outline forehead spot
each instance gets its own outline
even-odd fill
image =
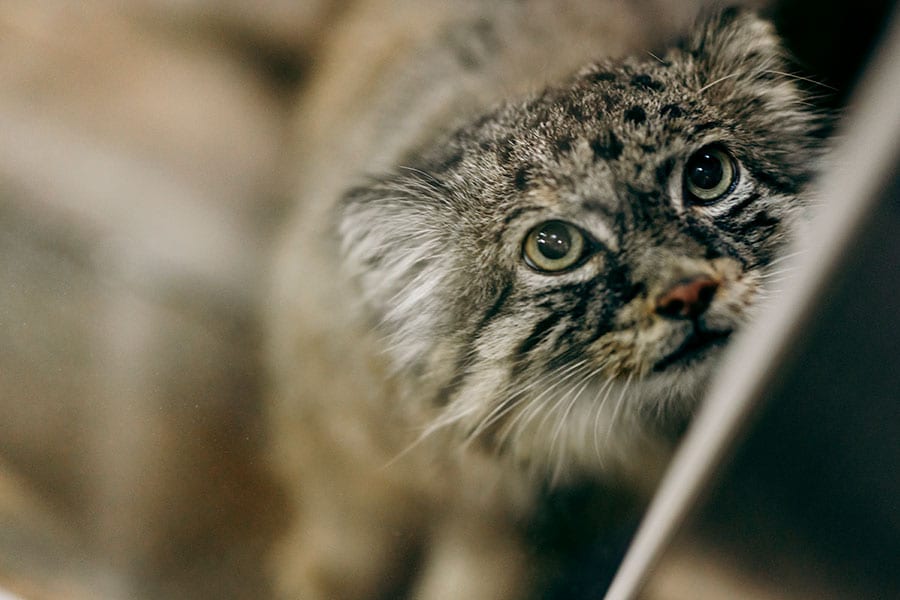
[[[590,146],[596,160],[617,160],[623,151],[623,145],[613,132],[608,131],[605,133],[593,138],[590,142]]]
[[[524,191],[529,187],[530,174],[527,166],[520,166],[515,172],[513,178],[513,183],[516,189],[520,191]]]
[[[667,104],[660,109],[660,115],[667,118],[672,119],[676,119],[682,117],[684,114],[684,110],[677,104]]]
[[[569,115],[577,121],[581,123],[584,119],[584,112],[580,104],[575,102],[567,103],[566,110],[567,114]]]
[[[630,83],[634,87],[645,90],[657,92],[665,89],[664,84],[654,79],[650,75],[644,74],[638,74],[633,76]]]
[[[643,124],[646,120],[646,111],[640,106],[634,105],[625,110],[624,115],[625,121],[637,124]]]
[[[601,97],[602,101],[606,110],[609,111],[613,110],[620,102],[620,97],[615,94],[608,93],[604,93]]]
[[[606,71],[601,71],[588,74],[586,78],[589,81],[593,83],[608,82],[616,80],[616,76],[614,73]]]

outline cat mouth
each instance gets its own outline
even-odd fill
[[[708,331],[702,330],[695,326],[692,331],[681,344],[674,351],[657,362],[653,368],[653,372],[660,372],[675,364],[688,364],[696,361],[706,356],[714,348],[723,346],[731,334],[732,330],[720,331]]]

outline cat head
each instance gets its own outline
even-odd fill
[[[412,154],[405,165],[349,193],[342,204],[340,228],[346,268],[358,283],[367,312],[385,333],[387,351],[398,371],[420,383],[437,415],[432,426],[482,443],[521,462],[566,471],[581,467],[606,469],[629,461],[626,439],[680,420],[691,410],[724,343],[743,324],[764,291],[778,253],[790,237],[817,154],[816,118],[786,68],[782,50],[770,24],[745,11],[727,10],[703,21],[692,35],[663,55],[592,64],[561,86],[482,116],[437,144]]]

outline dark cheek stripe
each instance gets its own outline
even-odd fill
[[[741,252],[727,244],[721,233],[724,228],[720,225],[714,226],[689,216],[686,220],[683,230],[704,249],[706,250],[705,255],[708,259],[718,257],[728,256],[737,260],[742,264],[746,262],[741,256]]]
[[[437,174],[441,174],[449,172],[459,166],[464,157],[463,151],[459,149],[454,149],[451,153],[438,162],[433,165],[430,170],[431,170]]]
[[[606,298],[600,297],[597,287],[608,282],[609,273],[605,272],[588,281],[553,290],[554,296],[564,298],[570,302],[559,303],[552,309],[561,316],[559,321],[565,320],[565,326],[557,338],[553,351],[554,355],[548,363],[548,368],[556,369],[582,357],[589,345],[612,328],[612,322],[618,306],[613,300],[613,294],[608,294]]]
[[[448,404],[462,387],[469,374],[475,359],[475,350],[485,328],[496,318],[501,314],[514,289],[513,282],[506,282],[495,298],[493,303],[484,314],[457,355],[453,378],[437,392],[434,399],[434,404],[438,406],[444,406]]]
[[[585,305],[584,315],[572,318],[564,331],[560,334],[555,348],[556,352],[547,365],[549,369],[558,369],[579,360],[583,359],[587,356],[588,348],[603,336],[612,331],[615,314],[624,306],[623,302],[613,298],[611,293],[608,298],[598,298],[594,296]]]
[[[668,158],[656,168],[655,173],[656,181],[660,189],[664,190],[668,189],[668,182],[674,168],[674,159]]]
[[[762,166],[754,163],[747,163],[747,167],[755,179],[763,184],[770,189],[779,194],[796,195],[802,185],[804,180],[797,178],[790,179],[773,175],[771,171]]]
[[[561,311],[554,311],[537,323],[529,334],[516,349],[516,355],[517,359],[522,359],[532,350],[545,339],[561,320],[564,313]]]
[[[722,221],[729,221],[735,218],[749,206],[759,200],[762,195],[758,192],[753,192],[747,197],[728,209],[726,213],[717,219],[717,222]]]
[[[512,293],[514,287],[512,282],[507,282],[501,289],[490,308],[485,313],[473,332],[471,338],[474,342],[480,337],[482,332],[501,312]]]
[[[748,224],[748,228],[768,228],[776,226],[780,224],[781,220],[778,218],[765,211],[761,211],[755,215],[753,219]]]
[[[573,298],[579,298],[588,290],[592,289],[601,283],[606,279],[607,273],[603,272],[584,282],[572,283],[564,284],[534,293],[526,297],[525,300],[532,305],[537,305],[552,310],[558,311],[560,310],[565,311],[567,304],[563,301]],[[559,300],[554,303],[553,300]]]
[[[780,223],[780,219],[773,216],[765,210],[760,210],[750,219],[731,223],[723,224],[722,229],[739,237],[748,237],[752,234],[756,234],[759,239],[764,239],[769,236]]]

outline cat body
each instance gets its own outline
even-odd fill
[[[272,389],[269,410],[275,464],[296,510],[293,525],[278,550],[279,585],[285,598],[528,598],[548,590],[552,561],[541,548],[605,530],[656,481],[672,443],[699,399],[721,349],[766,293],[766,280],[803,207],[802,194],[815,160],[814,119],[789,77],[771,26],[749,13],[727,9],[704,20],[669,51],[662,49],[684,25],[684,8],[666,13],[666,3],[554,2],[376,3],[345,19],[298,111],[299,202],[279,249],[267,311]]]

